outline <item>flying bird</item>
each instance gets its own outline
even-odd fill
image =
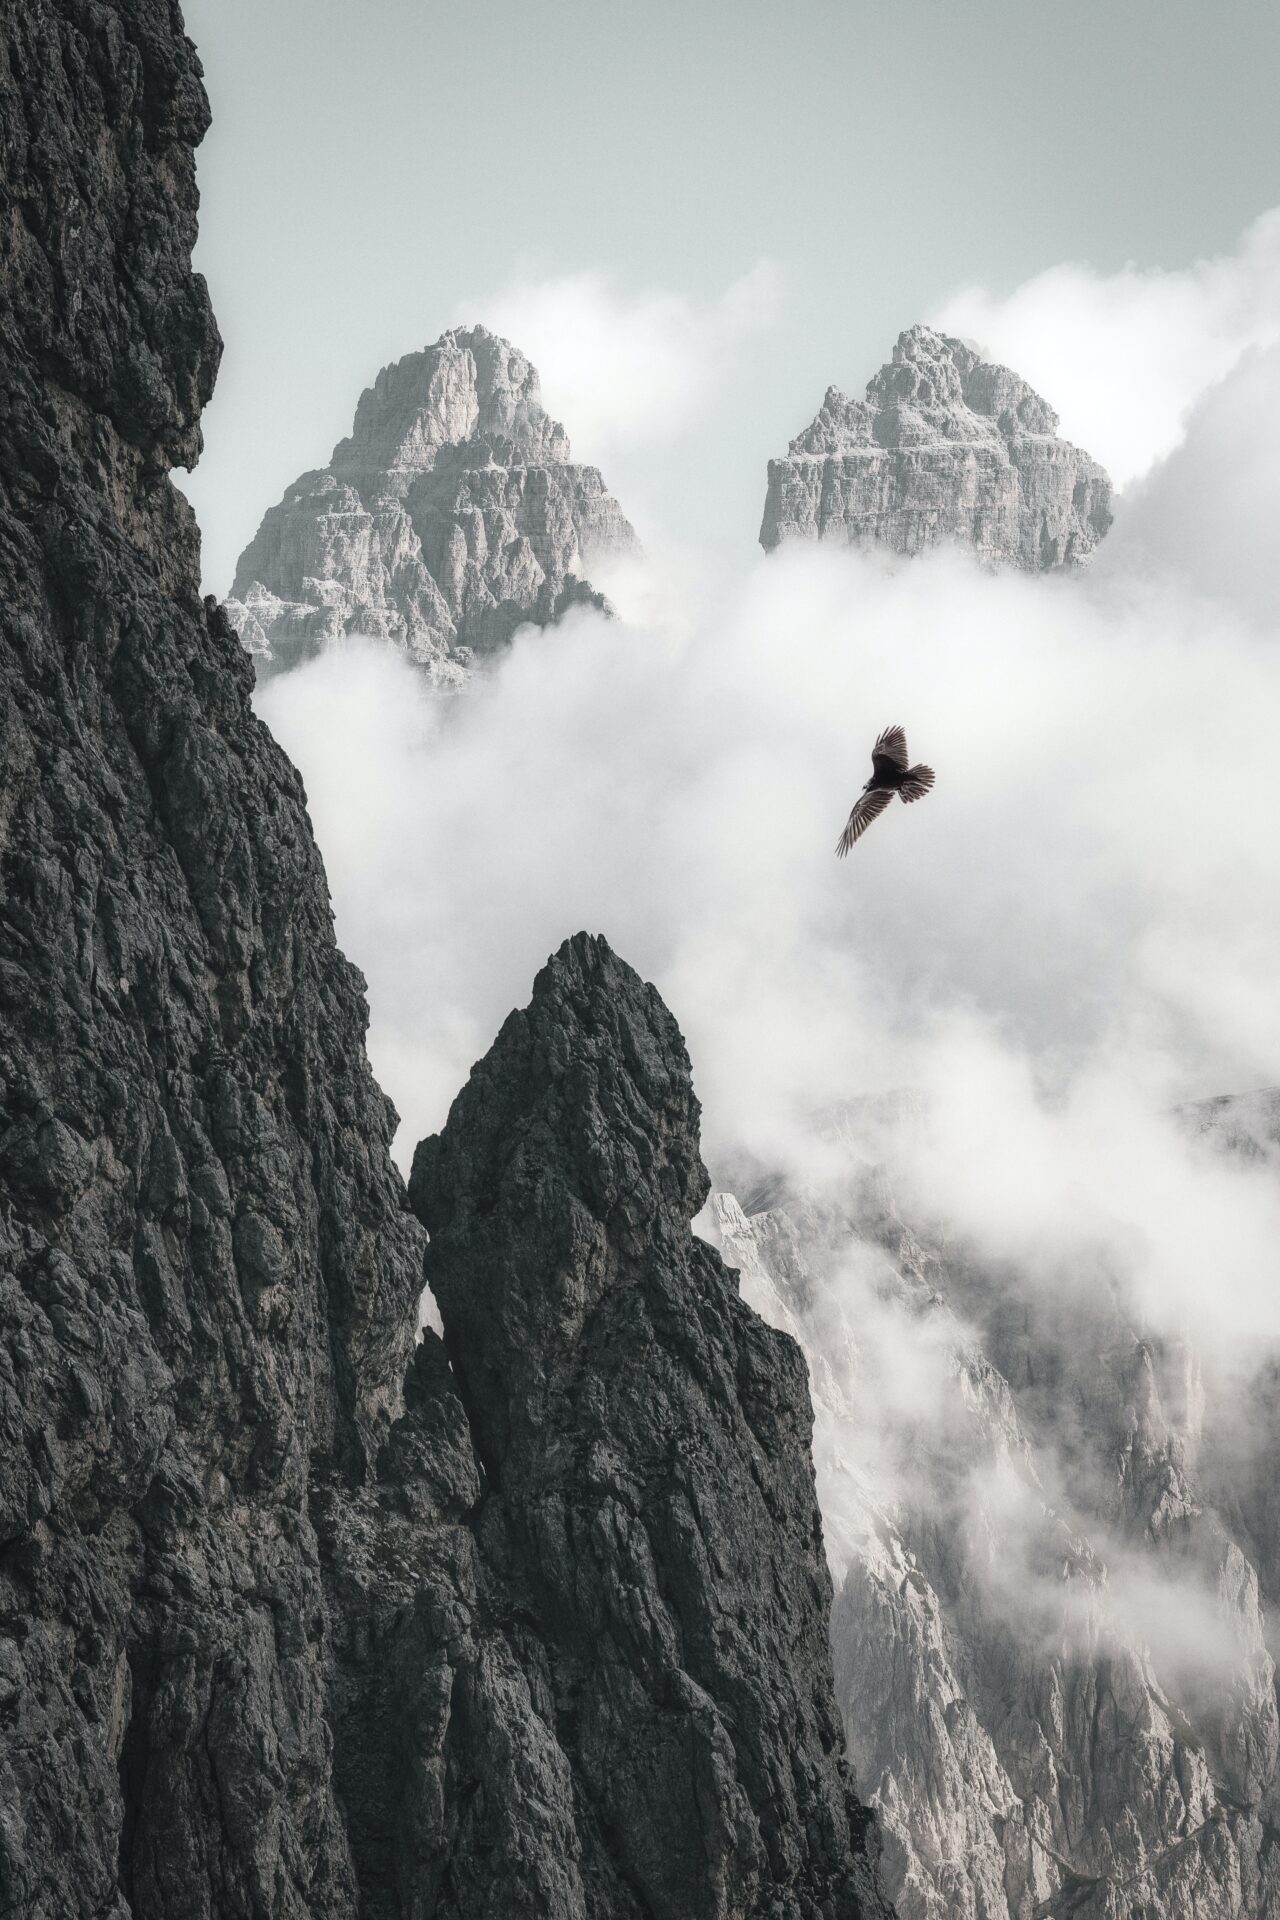
[[[857,799],[836,848],[837,856],[843,858],[872,822],[889,804],[896,791],[906,803],[920,798],[932,788],[936,777],[933,769],[923,764],[910,767],[905,731],[896,724],[884,730],[876,741],[872,756],[872,776]]]

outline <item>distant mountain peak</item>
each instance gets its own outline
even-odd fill
[[[385,366],[358,401],[351,434],[336,445],[328,467],[302,475],[267,514],[239,561],[226,612],[263,673],[286,669],[354,633],[384,639],[424,667],[439,685],[459,686],[476,660],[499,650],[521,623],[545,625],[574,605],[607,606],[586,576],[592,556],[636,548],[635,534],[596,468],[573,464],[567,431],[544,408],[537,369],[512,343],[480,326],[447,330],[434,344]]]
[[[1042,571],[1083,562],[1110,525],[1111,484],[1105,472],[1091,457],[1057,436],[1058,416],[1015,371],[983,359],[973,346],[919,324],[900,333],[891,358],[868,382],[865,399],[853,400],[831,385],[814,420],[790,442],[786,457],[771,462],[760,542],[768,551],[793,537],[876,545],[907,555],[948,542],[975,548],[986,563]]]

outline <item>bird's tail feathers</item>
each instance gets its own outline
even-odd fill
[[[924,764],[918,764],[908,770],[905,781],[900,790],[902,800],[907,803],[914,801],[928,793],[935,783],[936,774],[932,768]]]

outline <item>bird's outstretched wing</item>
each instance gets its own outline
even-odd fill
[[[836,846],[837,856],[843,858],[872,822],[888,805],[894,796],[890,789],[880,789],[862,793],[853,807],[845,828]]]
[[[884,730],[875,743],[872,756],[873,773],[877,781],[890,774],[905,772],[910,764],[904,729],[899,724]]]
[[[909,777],[899,790],[904,802],[911,802],[922,797],[932,789],[936,776],[933,769],[925,764],[909,769]]]

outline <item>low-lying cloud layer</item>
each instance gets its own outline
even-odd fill
[[[582,617],[520,637],[497,672],[458,701],[435,701],[407,666],[359,642],[263,690],[260,708],[302,768],[335,896],[340,937],[370,977],[373,1058],[415,1137],[440,1123],[452,1093],[549,950],[580,925],[602,932],[667,995],[690,1040],[710,1140],[767,1147],[813,1107],[869,1090],[919,1081],[957,1018],[989,1034],[1039,1082],[1058,1088],[1101,1061],[1141,1086],[1147,1105],[1280,1077],[1280,1006],[1273,991],[1280,930],[1273,823],[1280,812],[1280,762],[1274,752],[1275,643],[1228,609],[1129,581],[1102,592],[1086,581],[984,575],[963,556],[941,555],[890,573],[876,559],[812,548],[763,560],[677,632]],[[879,728],[897,719],[939,772],[936,793],[910,810],[894,805],[842,865],[832,851]]]
[[[1032,352],[1044,300],[1062,294],[1092,371],[1164,301],[1181,342],[1130,414],[1120,455],[1064,408],[1068,430],[1131,476],[1144,469],[1090,575],[984,574],[966,554],[940,553],[895,568],[876,555],[793,547],[714,581],[654,564],[613,585],[625,617],[571,616],[553,630],[522,632],[496,669],[459,699],[440,698],[384,647],[360,640],[262,688],[259,709],[302,769],[334,895],[339,939],[369,977],[372,1062],[404,1118],[396,1152],[406,1165],[549,952],[579,927],[600,932],[663,992],[689,1040],[714,1178],[748,1164],[786,1170],[840,1193],[849,1150],[814,1131],[814,1112],[890,1088],[917,1089],[912,1121],[878,1141],[909,1218],[1021,1293],[1018,1312],[1050,1351],[1077,1352],[1119,1315],[1195,1352],[1198,1383],[1228,1427],[1257,1357],[1280,1339],[1280,1188],[1270,1164],[1239,1164],[1193,1141],[1169,1111],[1180,1100],[1280,1081],[1280,905],[1274,823],[1280,818],[1280,640],[1270,547],[1279,490],[1277,351],[1261,348],[1256,296],[1280,244],[1280,223],[1255,227],[1238,260],[1159,279],[1074,277],[1014,297],[1010,332],[987,342],[1062,403],[1061,344]],[[987,1602],[1067,1630],[1144,1642],[1172,1679],[1258,1666],[1250,1600],[1223,1599],[1217,1562],[1153,1569],[1084,1493],[1093,1408],[1086,1393],[1059,1407],[1022,1394],[1040,1479],[988,1438],[966,1455],[956,1424],[1000,1422],[961,1356],[983,1319],[984,1300],[956,1298],[941,1318],[886,1292],[884,1250],[856,1240],[830,1261],[806,1330],[848,1374],[852,1412],[818,1427],[829,1541],[842,1562],[878,1499],[936,1500],[921,1461],[954,1457],[974,1539],[996,1526]],[[924,803],[892,807],[841,864],[833,848],[880,728],[898,720],[939,781]],[[1066,1588],[1040,1537],[1046,1500],[1077,1517],[1109,1556],[1110,1582]],[[509,329],[546,362],[527,316]],[[1257,1441],[1245,1430],[1226,1443],[1245,1459]]]

